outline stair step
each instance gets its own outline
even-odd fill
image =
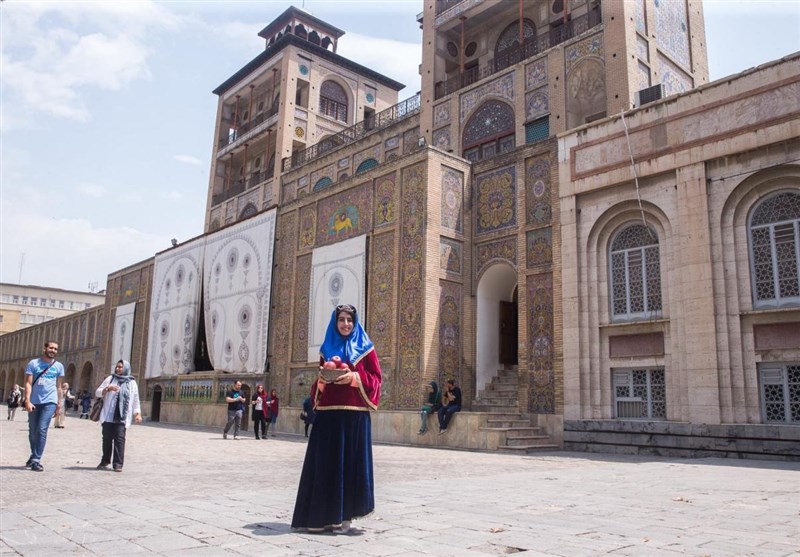
[[[550,442],[550,437],[546,435],[526,435],[528,436],[514,437],[507,437],[505,447],[528,446],[538,446],[542,444],[546,444]]]
[[[499,429],[506,430],[520,428],[530,428],[530,421],[524,419],[519,418],[515,419],[492,419],[486,421],[486,429]]]
[[[518,413],[517,410],[516,404],[512,405],[493,405],[477,403],[473,406],[473,411],[491,413],[511,412]]]
[[[541,443],[543,444],[530,445],[510,446],[506,445],[498,447],[498,451],[505,452],[513,452],[517,453],[522,452],[550,450],[559,450],[560,448],[558,445],[550,443]]]

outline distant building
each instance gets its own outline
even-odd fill
[[[68,315],[103,304],[105,300],[105,290],[97,293],[68,290],[38,286],[0,283],[0,335],[12,332]]]

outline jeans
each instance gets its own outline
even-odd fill
[[[460,411],[461,407],[453,404],[449,404],[451,405],[441,407],[438,412],[439,426],[441,430],[446,430],[451,419],[453,414]]]
[[[124,458],[126,434],[126,423],[102,422],[102,453],[101,464],[107,465],[113,463],[113,469],[122,468],[124,463]]]
[[[420,426],[419,433],[422,434],[426,433],[428,429],[428,415],[434,411],[429,412],[424,409],[420,411]]]
[[[31,457],[32,462],[40,462],[45,448],[49,426],[57,407],[57,403],[44,403],[40,404],[36,404],[34,410],[28,412],[29,432],[29,440],[31,452]]]
[[[224,429],[224,435],[228,435],[227,434],[231,427],[235,425],[234,430],[234,437],[238,437],[240,429],[242,416],[243,413],[242,410],[233,411],[229,410],[227,413],[228,419],[227,423]]]

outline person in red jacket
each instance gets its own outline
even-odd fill
[[[382,376],[378,358],[372,342],[358,320],[357,310],[351,305],[339,305],[333,311],[320,352],[321,371],[317,381],[312,384],[311,395],[316,416],[309,440],[298,490],[291,527],[312,532],[321,532],[327,529],[335,533],[350,534],[359,532],[350,528],[350,521],[367,515],[374,510],[374,486],[370,411],[376,411],[380,400]],[[337,357],[348,366],[336,380],[325,380],[321,365]]]
[[[275,432],[277,418],[279,413],[279,400],[276,389],[272,389],[266,400],[266,417],[267,431],[264,435],[265,439],[268,432],[269,433],[271,428],[271,436],[276,437],[276,430]]]

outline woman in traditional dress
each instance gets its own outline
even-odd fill
[[[109,465],[113,463],[113,471],[122,472],[124,463],[126,430],[134,420],[137,424],[142,422],[140,402],[137,383],[131,374],[131,367],[129,361],[119,360],[115,366],[114,373],[107,377],[96,390],[95,397],[103,397],[103,406],[101,410],[100,421],[102,425],[102,457],[97,469],[107,469]]]
[[[376,410],[380,399],[382,376],[378,358],[372,342],[358,320],[356,309],[352,306],[342,305],[334,309],[320,350],[321,364],[339,359],[348,366],[337,379],[325,380],[322,368],[318,380],[312,384],[311,395],[316,416],[310,436],[300,481],[291,527],[306,529],[310,532],[323,532],[326,528],[336,533],[359,533],[350,527],[351,520],[369,515],[374,510],[374,488],[370,410]]]

